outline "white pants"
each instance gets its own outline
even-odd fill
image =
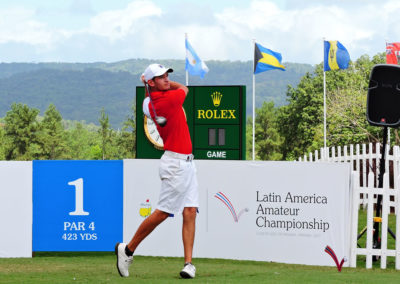
[[[192,159],[193,155],[184,155],[166,151],[161,158],[160,163],[159,172],[161,180],[161,187],[159,201],[157,207],[161,211],[172,214],[177,214],[182,212],[184,207],[199,207],[199,197],[195,163]]]

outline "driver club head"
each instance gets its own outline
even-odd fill
[[[157,116],[156,119],[157,124],[161,126],[162,127],[164,127],[166,125],[167,121],[168,120],[164,117]]]

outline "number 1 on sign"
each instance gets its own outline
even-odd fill
[[[83,208],[83,180],[84,179],[80,178],[74,181],[68,182],[68,185],[73,185],[75,188],[75,211],[71,212],[69,212],[69,215],[89,215],[89,212],[85,212]]]

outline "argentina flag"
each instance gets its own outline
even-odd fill
[[[201,77],[202,78],[204,78],[204,76],[209,70],[205,63],[200,59],[190,44],[187,39],[185,39],[186,53],[186,66],[185,70],[191,75],[197,75]]]
[[[347,69],[349,64],[350,58],[349,54],[346,48],[338,41],[324,41],[324,71],[336,70],[341,69]]]

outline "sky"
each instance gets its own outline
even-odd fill
[[[281,53],[284,62],[317,64],[323,61],[323,40],[339,40],[348,50],[352,61],[365,54],[371,57],[380,52],[385,52],[385,42],[400,42],[400,30],[397,26],[397,20],[400,14],[400,1],[396,0],[209,0],[18,0],[9,1],[0,0],[0,62],[114,62],[136,58],[157,59],[185,59],[185,34],[198,55],[204,60],[219,60],[244,61],[253,60],[254,51],[253,40],[265,47]]]

